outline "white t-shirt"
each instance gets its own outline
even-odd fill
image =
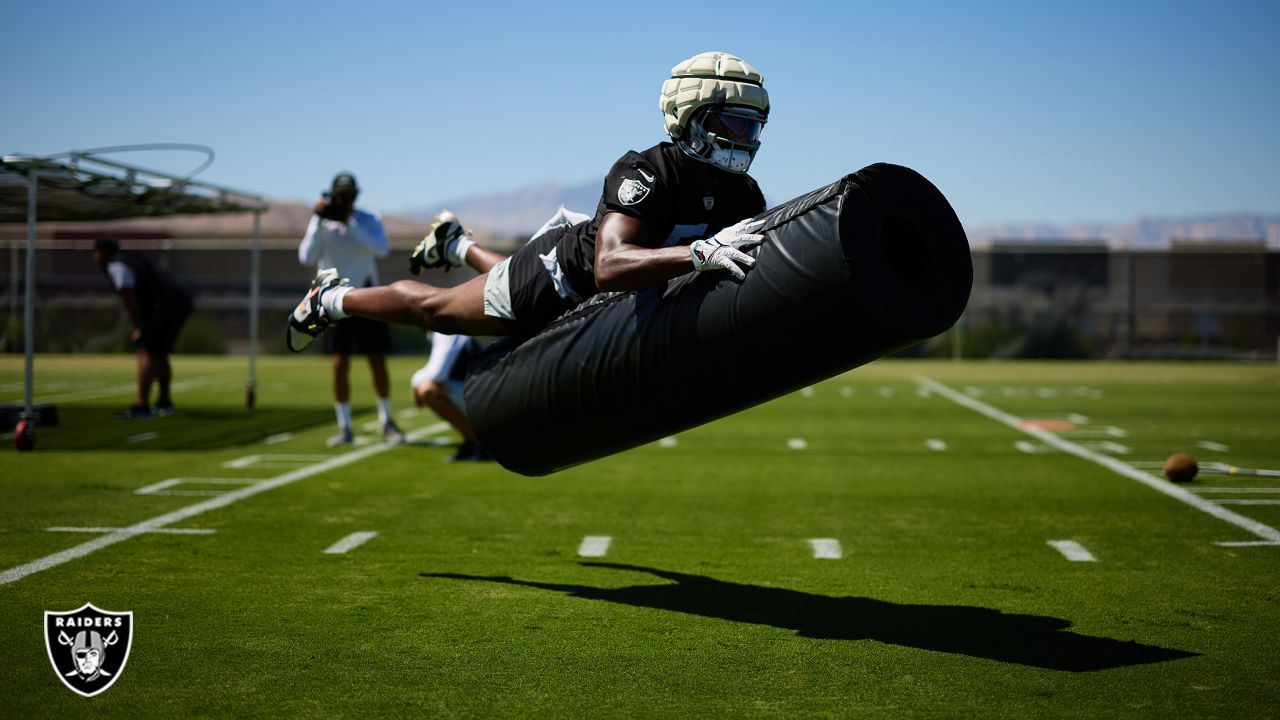
[[[337,268],[340,277],[349,278],[353,287],[362,287],[369,284],[379,284],[375,259],[389,255],[389,242],[380,217],[376,212],[355,209],[347,223],[319,218],[318,214],[312,216],[298,251],[299,262],[304,265],[314,265],[318,269]]]

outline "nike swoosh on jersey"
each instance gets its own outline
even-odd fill
[[[655,181],[655,177],[645,172],[643,169],[637,168],[638,171],[641,175],[646,181],[651,183]]]

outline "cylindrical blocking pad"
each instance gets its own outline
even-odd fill
[[[951,205],[929,181],[906,167],[877,163],[763,214],[765,239],[744,282],[734,281],[727,272],[690,273],[658,288],[598,296],[526,341],[502,340],[471,362],[464,398],[478,440],[506,468],[525,475],[542,475],[632,448],[781,396],[945,331],[963,313],[973,280],[968,241]]]

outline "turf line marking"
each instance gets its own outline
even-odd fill
[[[1275,542],[1269,541],[1226,541],[1213,543],[1222,547],[1250,547],[1273,546],[1280,546],[1280,541]]]
[[[926,377],[918,376],[917,381],[928,385],[931,389],[956,403],[1016,430],[1032,436],[1046,444],[1085,460],[1095,463],[1189,505],[1208,514],[1238,527],[1262,539],[1280,543],[1280,530],[1234,512],[1150,473],[1144,472],[1120,460],[1088,449],[1048,431],[1033,427],[1020,427],[1021,419],[956,391],[945,385]]]
[[[925,441],[926,446],[931,450],[937,452],[944,452],[949,448],[946,442],[940,439],[930,438]]]
[[[1097,562],[1097,558],[1091,554],[1083,545],[1075,541],[1069,540],[1049,540],[1046,543],[1061,553],[1068,561],[1077,562]]]
[[[1219,500],[1215,500],[1216,504],[1223,505],[1280,505],[1280,499],[1223,499]]]
[[[263,438],[262,443],[265,445],[275,444],[287,441],[293,437],[293,433],[289,432],[274,434]]]
[[[1208,450],[1218,452],[1228,452],[1231,448],[1227,445],[1211,441],[1198,441],[1195,446]]]
[[[359,531],[346,536],[323,551],[326,554],[344,554],[353,549],[363,544],[379,534],[375,531]]]
[[[1255,493],[1280,493],[1280,487],[1203,487],[1199,488],[1190,488],[1192,492],[1203,494],[1208,493],[1242,493],[1246,494]]]
[[[64,402],[115,397],[123,395],[131,395],[137,392],[137,383],[131,382],[126,384],[99,386],[86,390],[49,395],[38,390],[35,400],[41,403]],[[205,376],[199,376],[189,380],[172,383],[172,390],[179,392],[204,386],[229,378],[230,372]],[[17,397],[15,401],[21,400]]]
[[[59,527],[45,528],[49,532],[92,533],[104,534],[129,532],[129,528],[91,527]],[[153,530],[141,531],[132,534],[153,533],[157,534],[208,535],[215,534],[217,530],[209,529],[167,528],[158,528]]]
[[[790,438],[785,442],[790,449],[799,451],[807,448],[807,441],[802,438]]]
[[[371,456],[402,446],[380,443],[347,452],[311,466],[300,468],[283,474],[138,523],[22,565],[0,572],[0,585],[8,584],[34,574],[82,557],[145,532],[151,532],[215,509],[219,509],[261,493],[293,483],[297,481],[363,460]],[[448,431],[452,427],[444,421],[415,430],[407,435],[412,440]]]
[[[610,547],[612,540],[611,536],[585,536],[581,542],[576,555],[583,557],[604,557],[607,553]]]
[[[245,485],[257,482],[257,479],[229,478],[210,478],[178,477],[161,481],[135,490],[134,494],[142,495],[165,494],[176,494],[196,491],[169,491],[170,488],[183,483],[222,485]]]
[[[678,440],[675,436],[670,436],[659,439],[658,443],[659,447],[666,448],[673,448],[678,446]]]
[[[134,443],[143,442],[156,439],[160,436],[160,433],[155,431],[149,431],[130,436],[126,438],[127,442]]]
[[[841,544],[837,539],[831,538],[816,538],[807,540],[812,549],[814,559],[841,559],[843,555]]]

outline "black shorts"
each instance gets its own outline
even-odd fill
[[[328,353],[345,355],[358,354],[386,354],[390,347],[390,328],[386,323],[362,317],[351,316],[338,321],[325,335],[325,348]]]
[[[572,288],[574,294],[568,297],[562,297],[543,257],[555,249],[566,228],[557,228],[533,239],[510,257],[507,268],[513,319],[503,319],[517,334],[532,334],[549,324],[561,315],[578,305],[586,297],[596,293],[594,287],[581,294],[578,288]]]
[[[140,338],[134,343],[135,349],[145,349],[151,353],[162,355],[172,354],[181,328],[192,312],[192,305],[187,298],[173,298],[157,303],[144,319]]]

